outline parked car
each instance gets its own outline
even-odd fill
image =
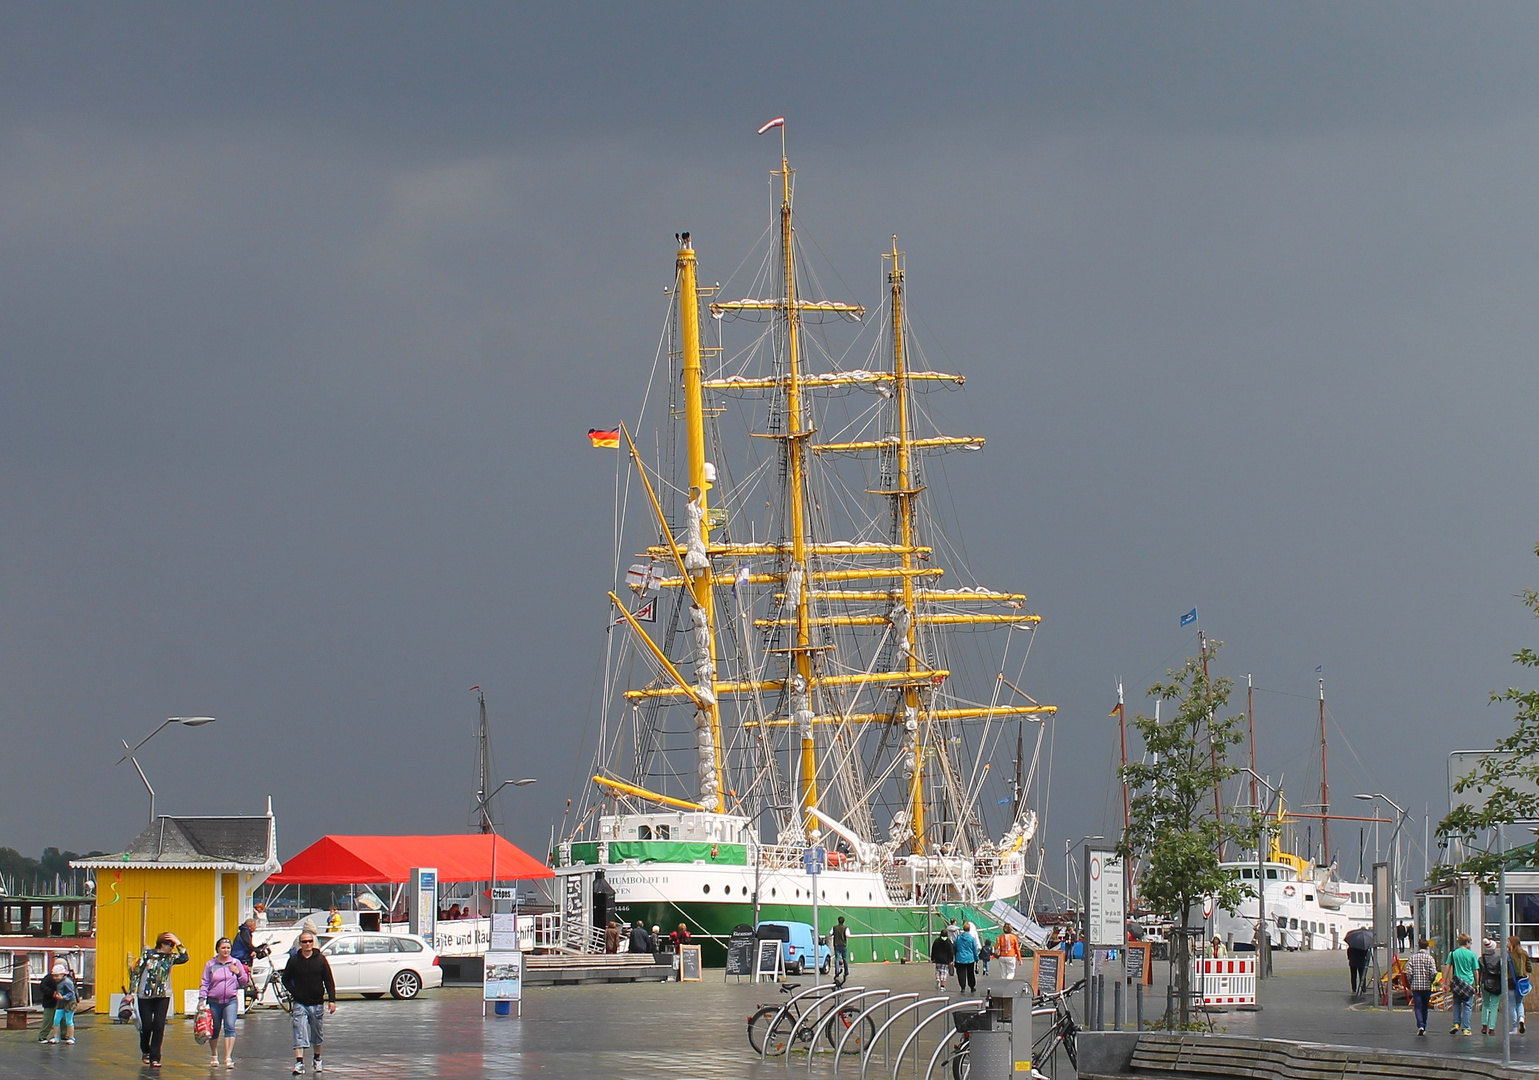
[[[775,938],[783,942],[782,949],[783,962],[787,973],[799,974],[808,969],[814,958],[813,927],[809,923],[786,921],[766,921],[758,924],[755,935],[761,939]],[[821,973],[827,973],[830,967],[832,951],[825,937],[818,937],[816,949],[816,965]]]
[[[317,934],[317,945],[328,960],[339,995],[358,994],[368,998],[379,998],[388,993],[398,999],[413,999],[423,990],[441,987],[443,975],[438,954],[423,937],[406,934],[347,931],[335,935]],[[268,965],[274,966],[281,972],[299,932],[298,927],[260,932],[258,937],[273,942],[272,956],[253,965],[253,975],[259,986],[264,986]]]
[[[378,998],[387,992],[397,999],[413,999],[423,990],[441,987],[443,975],[438,954],[425,939],[417,935],[355,932],[328,936],[320,946],[331,967],[339,995],[357,993],[368,998]]]

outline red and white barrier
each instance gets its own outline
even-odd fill
[[[1204,1006],[1239,1006],[1256,1004],[1256,957],[1234,958],[1198,959],[1201,991],[1201,1001]]]

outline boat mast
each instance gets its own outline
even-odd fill
[[[682,353],[682,374],[690,490],[688,550],[684,564],[691,575],[691,619],[694,637],[697,702],[697,762],[699,801],[709,810],[724,814],[726,792],[716,674],[717,646],[714,629],[714,591],[709,554],[711,523],[707,498],[714,479],[714,465],[706,459],[696,258],[688,232],[681,234],[677,262],[678,313]]]
[[[1327,862],[1330,858],[1329,827],[1329,802],[1327,742],[1325,715],[1325,701],[1322,675],[1319,681],[1319,723],[1321,766],[1322,770],[1321,789],[1322,841]]]
[[[892,263],[888,276],[891,294],[891,325],[894,374],[894,394],[897,416],[897,487],[885,493],[894,499],[901,567],[901,603],[905,614],[901,647],[908,679],[903,686],[904,714],[903,722],[907,737],[911,741],[910,756],[909,798],[914,852],[922,855],[925,849],[925,825],[924,762],[926,739],[919,733],[919,661],[917,653],[917,622],[911,617],[915,610],[914,569],[914,502],[921,489],[915,487],[911,476],[913,448],[909,417],[909,391],[904,350],[904,329],[903,316],[904,272],[895,234],[889,257]]]
[[[1119,736],[1122,772],[1121,774],[1124,809],[1124,838],[1131,826],[1129,786],[1125,776],[1125,771],[1127,764],[1127,747],[1125,717],[1125,705],[1123,685],[1119,679],[1117,690],[1117,701],[1116,712],[1119,722]]]
[[[486,798],[488,781],[491,770],[487,715],[484,693],[479,686],[474,688],[478,695],[479,711],[478,744],[478,784],[477,795],[479,820],[478,825],[479,831],[484,834],[494,832],[494,827]]]
[[[1250,780],[1251,806],[1259,808],[1259,792],[1257,780],[1254,729],[1253,684],[1253,678],[1251,674],[1247,674],[1247,710]]]
[[[814,827],[807,812],[818,805],[817,767],[812,702],[814,675],[811,655],[813,648],[808,608],[807,544],[805,494],[805,450],[811,432],[804,427],[800,363],[800,307],[797,300],[790,172],[785,143],[785,127],[782,123],[780,234],[784,290],[781,307],[786,333],[786,397],[787,429],[785,440],[787,456],[792,560],[785,577],[785,603],[795,604],[795,641],[789,717],[799,733],[800,749],[798,780],[803,831],[808,833]]]

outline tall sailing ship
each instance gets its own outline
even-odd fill
[[[783,150],[772,183],[778,204],[744,300],[700,285],[691,234],[680,234],[668,321],[667,388],[647,394],[660,416],[645,436],[613,432],[622,456],[612,625],[608,635],[603,713],[592,781],[553,857],[569,934],[625,919],[671,931],[681,923],[716,961],[733,926],[767,920],[811,921],[816,887],[823,930],[843,915],[855,960],[903,959],[949,918],[996,926],[1003,901],[1029,908],[1044,856],[1035,839],[1041,808],[1034,795],[1045,730],[1055,711],[1019,688],[1036,624],[1024,594],[979,586],[961,563],[959,541],[942,523],[953,504],[936,496],[940,455],[982,449],[984,439],[934,431],[928,395],[961,387],[964,376],[928,369],[909,328],[903,255],[894,237],[885,259],[886,290],[876,319],[862,305],[813,297],[793,211],[795,176]],[[812,846],[827,851],[826,872],[810,877],[803,860]]]

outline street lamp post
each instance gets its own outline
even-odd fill
[[[1266,844],[1269,834],[1265,818],[1273,799],[1281,798],[1281,792],[1249,767],[1241,767],[1240,771],[1249,775],[1254,783],[1258,783],[1267,789],[1269,798],[1267,811],[1263,812],[1261,806],[1256,808],[1262,819],[1257,841],[1257,886],[1258,908],[1257,933],[1257,979],[1269,978],[1271,965],[1270,948],[1270,931],[1267,926],[1265,911],[1265,866]]]
[[[132,763],[134,768],[145,786],[150,797],[150,811],[149,820],[152,825],[156,819],[155,810],[156,793],[135,756],[136,752],[157,734],[168,726],[175,725],[192,728],[216,722],[216,718],[207,716],[195,716],[191,717],[169,717],[149,734],[132,747],[125,740],[121,740],[125,753],[116,764],[128,761]]]
[[[477,801],[477,813],[480,831],[484,833],[495,832],[495,825],[491,817],[489,808],[491,800],[506,786],[525,787],[537,782],[537,778],[522,778],[520,779],[507,779],[498,784],[490,793],[478,792]]]
[[[1389,911],[1385,927],[1387,939],[1382,943],[1386,953],[1385,972],[1392,971],[1394,959],[1394,934],[1398,921],[1398,867],[1396,857],[1396,845],[1399,832],[1408,816],[1408,811],[1383,793],[1358,793],[1353,797],[1362,801],[1382,800],[1397,812],[1398,817],[1390,839],[1386,856],[1389,884]],[[1393,986],[1386,986],[1386,1005],[1393,1010]]]

